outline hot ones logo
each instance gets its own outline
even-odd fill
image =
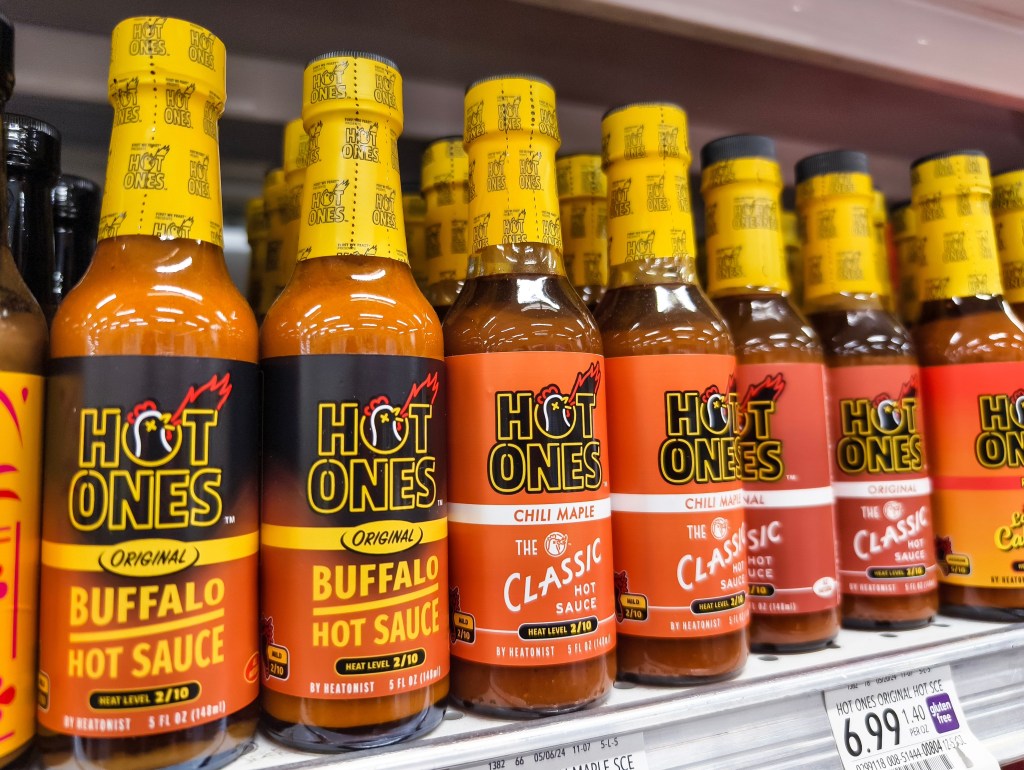
[[[81,409],[78,470],[72,478],[68,498],[68,510],[72,526],[79,531],[91,532],[103,528],[112,531],[186,528],[192,526],[210,527],[221,520],[223,506],[221,497],[222,469],[211,465],[211,444],[217,433],[220,413],[232,394],[231,374],[215,375],[202,386],[191,386],[174,412],[165,412],[154,399],[143,400],[125,412],[120,407]],[[175,460],[186,467],[166,467]]]
[[[343,81],[344,74],[348,66],[349,61],[339,61],[333,66],[325,66],[317,72],[313,73],[309,101],[313,104],[329,100],[346,98],[347,94],[346,85]]]
[[[737,406],[734,382],[730,379],[726,392],[722,394],[717,385],[708,386],[704,391],[665,392],[665,421],[667,438],[660,446],[659,463],[661,477],[670,484],[707,483],[734,481],[737,477],[734,430],[736,422]]]
[[[133,56],[162,56],[167,55],[167,47],[166,42],[163,38],[163,29],[166,23],[166,17],[153,17],[133,24],[132,33],[132,38],[129,43],[129,53]]]
[[[495,439],[488,456],[488,474],[491,487],[500,494],[566,492],[600,489],[603,479],[601,460],[601,442],[594,437],[594,416],[601,379],[601,366],[596,361],[584,372],[578,373],[571,389],[565,394],[559,385],[551,384],[538,391],[501,391],[495,394]]]
[[[908,473],[922,471],[924,467],[924,455],[917,423],[917,381],[915,376],[903,384],[897,397],[893,398],[889,393],[881,393],[872,398],[840,399],[841,436],[836,447],[836,459],[841,470],[848,474]]]
[[[163,169],[163,163],[171,149],[169,145],[143,145],[146,149],[130,153],[127,169],[123,177],[123,187],[127,190],[137,189],[156,190],[162,190],[166,188],[166,175]]]
[[[976,437],[975,452],[978,462],[984,467],[990,469],[1024,467],[1024,389],[1018,389],[1010,396],[1003,394],[980,395],[978,399],[980,423],[981,430]]]
[[[785,380],[781,372],[773,375],[767,375],[760,382],[750,385],[740,401],[738,412],[736,448],[738,474],[743,481],[773,482],[781,479],[785,469],[782,457],[782,442],[772,438],[771,422],[786,386]]]
[[[376,396],[364,405],[357,401],[319,403],[317,459],[307,473],[307,501],[313,511],[326,515],[347,511],[353,513],[399,511],[427,508],[436,503],[436,458],[429,453],[429,437],[439,385],[438,374],[432,373],[419,383],[413,384],[400,407],[387,395]]]
[[[112,85],[114,109],[114,125],[118,126],[131,123],[137,123],[141,121],[140,108],[138,100],[138,89],[139,81],[138,77],[134,77],[119,85],[115,81]]]

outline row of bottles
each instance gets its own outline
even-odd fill
[[[799,651],[824,647],[840,627],[903,628],[926,624],[936,611],[1015,620],[1024,610],[1014,557],[1023,525],[1013,503],[1023,418],[1017,413],[1024,331],[1003,303],[989,207],[988,161],[968,150],[918,161],[912,180],[924,297],[914,339],[888,310],[866,157],[846,150],[807,157],[796,168],[805,318],[789,299],[778,162],[770,139],[728,136],[702,148],[702,190],[707,207],[707,294],[697,285],[686,114],[676,105],[647,101],[610,110],[602,120],[602,155],[555,159],[560,140],[553,87],[533,75],[487,77],[466,90],[464,136],[432,143],[424,160],[422,221],[401,190],[396,143],[403,126],[402,79],[394,62],[374,54],[338,50],[313,59],[304,70],[302,119],[287,128],[283,168],[268,174],[263,203],[250,209],[254,252],[265,268],[249,299],[268,304],[262,326],[230,281],[223,261],[217,121],[225,106],[225,47],[209,30],[171,18],[133,18],[114,28],[109,89],[115,115],[98,246],[90,270],[58,308],[50,331],[45,430],[42,426],[46,323],[3,253],[0,387],[13,476],[4,479],[2,526],[16,528],[23,579],[47,597],[34,664],[35,601],[8,603],[20,655],[0,660],[17,693],[0,718],[14,720],[21,750],[31,735],[36,694],[40,755],[48,766],[217,766],[238,757],[258,724],[288,745],[320,751],[383,745],[436,727],[449,697],[465,708],[498,715],[533,716],[573,711],[604,699],[615,678],[662,684],[704,682],[737,674],[751,649]],[[413,244],[422,244],[424,296],[409,263]],[[569,253],[580,294],[565,275],[563,248]]]

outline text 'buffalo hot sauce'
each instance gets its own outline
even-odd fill
[[[1018,169],[993,176],[991,208],[1000,263],[1004,298],[1020,320],[1024,316],[1024,169]]]
[[[446,358],[451,384],[448,415],[450,456],[452,694],[459,704],[490,713],[527,716],[576,710],[605,696],[614,679],[614,625],[604,362],[598,328],[563,272],[554,156],[560,143],[553,87],[533,75],[508,75],[478,81],[466,92],[464,137],[469,158],[469,189],[473,260],[470,276],[444,323]]]
[[[677,106],[664,103],[638,103],[611,110],[602,120],[602,145],[609,192],[608,214],[611,285],[597,312],[607,357],[614,545],[619,678],[656,683],[681,683],[712,680],[738,673],[747,659],[749,617],[745,529],[734,436],[736,413],[734,348],[723,320],[697,285],[687,171],[690,159],[685,112]]]
[[[53,322],[47,406],[41,591],[48,605],[41,618],[39,725],[44,764],[65,767],[219,767],[240,754],[255,732],[257,707],[258,409],[257,332],[253,314],[232,283],[224,263],[217,124],[225,103],[225,48],[219,39],[202,27],[169,17],[125,19],[113,31],[109,91],[114,117],[97,252],[88,273],[63,301]]]
[[[298,243],[299,259],[289,284],[269,312],[261,330],[264,391],[262,565],[263,720],[268,733],[291,746],[322,751],[388,744],[434,727],[442,719],[448,686],[448,621],[444,379],[441,325],[415,284],[407,260],[396,143],[403,126],[402,81],[393,62],[371,53],[335,52],[312,59],[304,72],[303,121],[310,137]]]
[[[466,279],[469,255],[468,202],[468,159],[460,136],[438,139],[428,145],[422,157],[421,178],[423,196],[426,206],[424,226],[427,279],[424,295],[442,320],[454,302]]]
[[[866,156],[860,152],[838,151],[809,156],[797,163],[797,207],[804,235],[805,307],[826,352],[834,489],[836,496],[842,623],[856,628],[908,628],[926,624],[937,610],[937,572],[932,541],[930,486],[923,439],[924,429],[920,375],[911,338],[899,321],[884,308],[878,275],[880,267],[871,226],[872,185]]]
[[[708,292],[729,326],[737,352],[737,385],[736,466],[744,486],[752,647],[769,650],[805,650],[823,647],[839,630],[835,511],[828,454],[824,354],[820,339],[790,300],[779,205],[782,180],[772,140],[762,136],[739,135],[713,141],[701,150],[708,261]]]
[[[0,704],[0,766],[4,767],[25,756],[35,732],[36,682],[37,598],[44,386],[43,374],[46,356],[47,326],[43,312],[21,276],[5,240],[0,245],[0,466],[4,469],[0,477]],[[0,13],[0,120],[14,84],[13,26]],[[7,234],[7,184],[5,168],[0,163],[0,234]],[[6,134],[0,129],[0,143]]]
[[[594,310],[605,293],[608,283],[607,230],[607,187],[600,154],[576,154],[560,157],[556,164],[564,258],[567,276],[589,309]]]
[[[990,207],[992,191],[987,157],[976,149],[941,153],[918,160],[911,168],[912,198],[922,256],[918,271],[922,313],[914,334],[921,354],[929,459],[935,480],[936,540],[940,570],[940,601],[944,613],[990,620],[1019,620],[1024,618],[1024,516],[1021,512],[1021,484],[1024,448],[1024,327],[1004,301]]]

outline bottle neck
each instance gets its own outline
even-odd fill
[[[61,287],[55,279],[54,227],[51,191],[56,178],[43,174],[9,174],[7,182],[8,206],[8,241],[15,261],[26,283],[48,318],[52,317],[61,296]]]
[[[434,285],[446,281],[464,281],[467,276],[469,253],[469,215],[467,186],[465,182],[440,182],[425,190],[424,195],[426,206],[425,223],[425,248],[427,267],[427,285]]]
[[[560,202],[564,256],[570,281],[576,287],[607,287],[609,279],[607,221],[607,197],[580,197],[563,198]]]
[[[712,297],[764,291],[778,293],[789,292],[789,286],[779,204],[782,182],[778,164],[771,160],[758,158],[739,158],[713,165],[704,173],[705,221],[708,293]],[[730,173],[720,173],[725,165]]]
[[[298,260],[327,256],[360,255],[383,257],[408,262],[405,225],[402,212],[397,147],[398,128],[382,116],[376,114],[372,120],[340,111],[325,114],[322,120],[308,126],[307,163],[302,191],[298,251]]]
[[[490,246],[474,254],[469,261],[468,278],[492,276],[541,275],[566,276],[561,251],[547,243],[516,243]]]
[[[223,246],[223,237],[217,121],[223,109],[223,99],[214,94],[204,93],[193,83],[155,77],[148,83],[136,78],[114,86],[111,90],[115,113],[99,229],[99,240],[129,235],[154,236],[163,239],[183,238]]]

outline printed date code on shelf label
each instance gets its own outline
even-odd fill
[[[999,770],[999,764],[971,731],[958,698],[949,665],[912,670],[870,679],[823,693],[826,711],[844,770]]]
[[[642,732],[626,735],[612,736],[556,747],[525,752],[473,766],[466,770],[648,770]]]

